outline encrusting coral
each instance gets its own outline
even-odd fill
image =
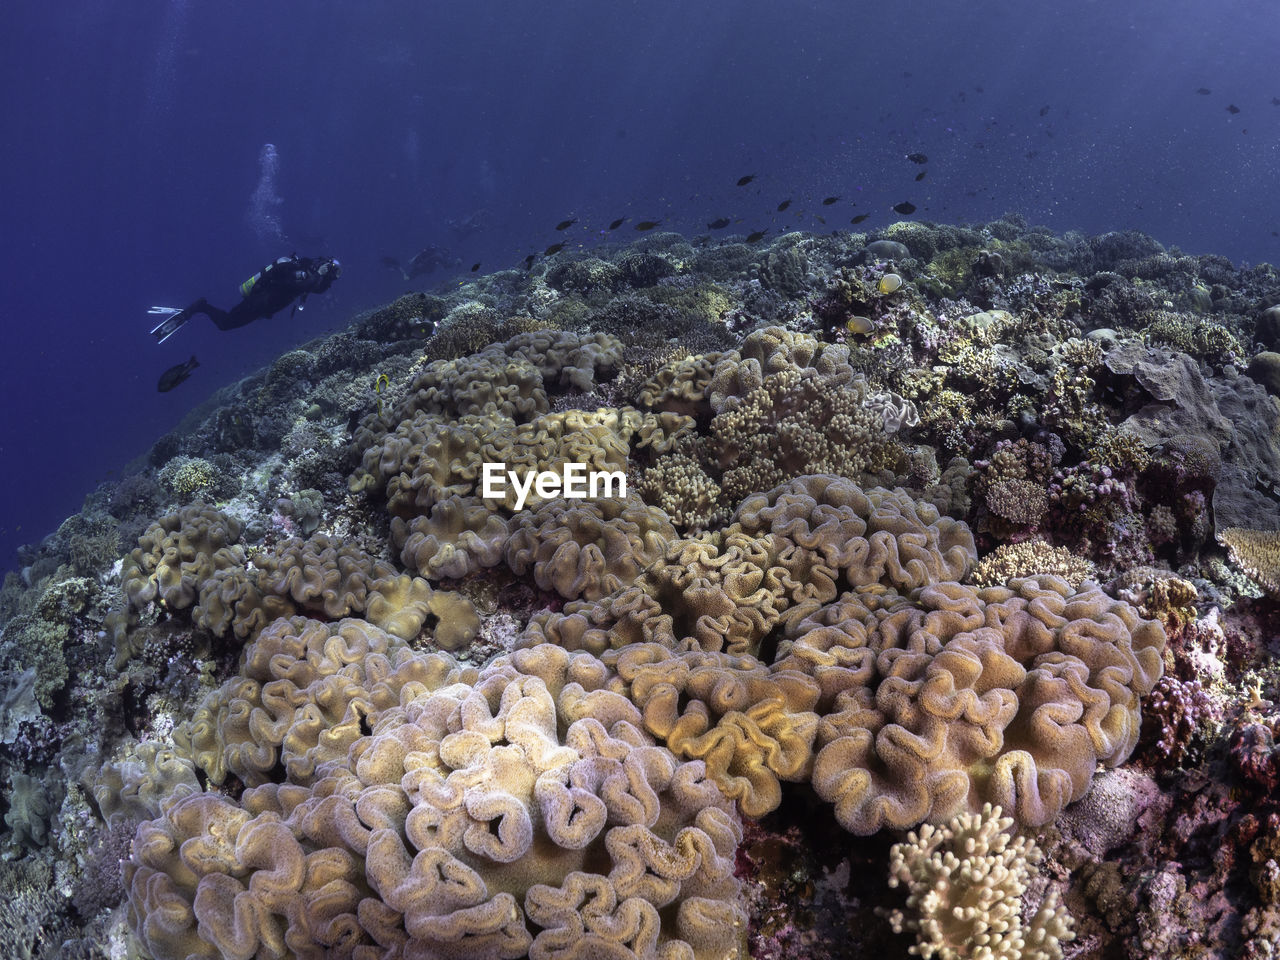
[[[1256,581],[1272,596],[1280,596],[1280,531],[1257,530],[1240,527],[1230,527],[1219,530],[1217,537],[1228,549],[1232,560],[1249,576]]]

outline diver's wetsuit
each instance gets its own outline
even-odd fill
[[[192,316],[202,313],[208,315],[220,330],[229,330],[239,328],[257,319],[270,317],[299,298],[304,301],[308,294],[325,292],[341,272],[337,262],[323,258],[302,258],[296,257],[279,258],[240,287],[244,298],[230,310],[224,311],[211,305],[202,297],[183,312]]]

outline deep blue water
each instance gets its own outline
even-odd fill
[[[917,219],[976,222],[1014,211],[1059,230],[1139,229],[1189,252],[1216,252],[1245,263],[1280,260],[1280,75],[1274,70],[1280,19],[1265,0],[1142,0],[1047,3],[1012,0],[870,3],[829,0],[564,0],[551,4],[401,0],[129,0],[17,0],[7,5],[0,51],[0,200],[3,204],[0,381],[0,570],[15,565],[17,544],[40,540],[100,481],[146,449],[196,403],[294,344],[343,326],[354,312],[398,296],[407,285],[378,261],[439,243],[484,270],[506,267],[560,239],[590,244],[613,218],[654,219],[691,235],[720,215],[743,219],[733,230],[839,229],[856,213],[872,214],[860,230],[893,222],[892,204],[913,201]],[[223,334],[201,319],[160,347],[149,339],[149,305],[183,305],[200,296],[230,307],[239,283],[272,257],[293,251],[340,257],[346,272],[331,292],[302,311]],[[202,366],[172,394],[156,393],[159,373],[195,352]],[[563,235],[552,227],[570,216],[580,221]],[[912,151],[929,156],[924,168],[904,159]]]

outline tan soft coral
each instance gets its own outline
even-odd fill
[[[83,775],[82,782],[90,791],[103,819],[112,825],[157,817],[163,806],[200,791],[193,763],[170,746],[158,741],[149,741],[141,743],[131,742],[117,760],[107,762]]]
[[[550,408],[542,377],[537,367],[522,355],[508,356],[498,348],[491,347],[480,353],[454,360],[438,360],[428,364],[409,386],[407,395],[392,409],[392,422],[401,422],[418,412],[441,415],[450,421],[466,415],[489,416],[498,415],[515,420],[526,421]]]
[[[362,734],[364,724],[371,713],[399,703],[407,687],[412,694],[475,676],[446,658],[417,656],[399,638],[363,621],[350,619],[331,624],[295,617],[276,621],[245,649],[242,673],[208,695],[190,719],[175,730],[175,741],[214,783],[222,783],[230,772],[249,785],[264,783],[279,762],[296,783],[309,783],[320,761],[340,755]]]
[[[165,516],[152,525],[139,539],[139,545],[125,560],[122,573],[123,586],[131,604],[137,609],[158,598],[173,610],[191,606],[196,600],[201,584],[217,570],[240,566],[244,561],[244,551],[238,544],[241,528],[239,521],[198,502]]]
[[[889,886],[906,885],[908,913],[896,909],[889,917],[896,933],[912,929],[919,940],[910,953],[940,960],[960,960],[978,955],[991,960],[1062,960],[1061,943],[1074,939],[1071,918],[1052,889],[1025,925],[1023,897],[1042,855],[1035,842],[1008,834],[1014,820],[1001,816],[1001,808],[985,805],[979,813],[958,815],[940,829],[927,824],[891,849]]]
[[[663,510],[677,528],[690,532],[697,532],[711,529],[725,522],[732,511],[724,505],[722,488],[709,475],[697,460],[685,453],[675,452],[658,460],[654,465],[643,472],[636,490],[642,498]]]
[[[243,566],[235,565],[215,570],[201,585],[198,604],[193,608],[192,619],[197,625],[219,635],[233,633],[242,639],[253,636],[278,617],[294,615],[295,607],[287,597],[264,594],[257,584],[257,577]]]
[[[537,330],[518,334],[501,344],[487,349],[484,353],[504,352],[509,356],[522,356],[536,367],[548,385],[570,386],[587,393],[595,387],[596,377],[614,370],[622,361],[625,346],[617,337],[605,332],[584,334],[571,331]]]
[[[390,564],[371,557],[353,543],[339,543],[325,534],[316,534],[308,539],[288,538],[254,557],[258,586],[266,593],[291,600],[299,609],[319,614],[331,619],[339,619],[365,610],[372,582],[393,575],[397,572]]]
[[[746,816],[759,817],[777,808],[781,800],[781,781],[807,781],[819,716],[812,711],[818,697],[818,685],[806,675],[772,670],[753,657],[695,651],[676,653],[658,644],[638,644],[604,654],[602,661],[613,675],[599,687],[622,696],[640,708],[645,729],[682,758],[705,761],[707,774]],[[566,688],[560,703],[569,716],[586,716],[600,706],[598,698],[579,684]]]
[[[353,492],[371,489],[383,491],[389,478],[415,472],[420,449],[434,442],[430,438],[469,418],[523,423],[551,409],[543,374],[584,383],[614,362],[617,341],[607,335],[593,335],[580,340],[577,335],[552,331],[538,331],[490,346],[476,354],[455,359],[439,359],[425,365],[405,387],[394,388],[400,398],[389,408],[368,416],[353,433],[353,448],[363,454],[361,467],[348,480]],[[436,459],[447,464],[450,459],[446,454]]]
[[[917,501],[902,489],[862,488],[848,479],[827,475],[800,477],[767,493],[752,495],[739,506],[732,529],[757,537],[767,533],[786,541],[779,564],[794,602],[813,599],[826,603],[835,598],[837,589],[883,587],[905,593],[927,584],[964,578],[977,557],[972,535],[964,523],[942,515],[930,504]]]
[[[675,530],[662,511],[632,497],[625,499],[571,500],[559,499],[545,502],[533,511],[525,511],[512,520],[512,532],[504,550],[508,566],[517,574],[532,573],[535,583],[543,590],[553,590],[566,598],[594,600],[629,584],[662,554],[669,543],[677,538]]]
[[[549,639],[566,647],[600,652],[635,642],[657,642],[674,648],[757,654],[761,641],[778,625],[794,622],[848,588],[876,584],[905,591],[936,580],[963,578],[976,556],[967,526],[939,514],[934,506],[915,502],[903,491],[863,490],[851,481],[832,476],[804,477],[744,501],[730,526],[722,533],[678,540],[628,588],[624,588],[594,604],[570,603],[562,613],[535,618],[525,643]]]
[[[806,334],[789,331],[779,327],[768,327],[752,332],[738,349],[721,355],[713,371],[708,389],[712,409],[718,414],[736,408],[747,395],[763,386],[767,377],[785,372],[799,372],[824,390],[832,390],[850,385],[855,377],[846,345],[826,343]]]
[[[410,569],[430,579],[461,578],[468,574],[500,564],[508,539],[508,520],[484,501],[476,497],[455,496],[436,502],[427,514],[406,521],[400,517],[393,517],[391,529],[393,543],[401,552],[401,561]]]
[[[1096,765],[1122,763],[1135,746],[1140,724],[1139,703],[1161,676],[1164,632],[1156,622],[1141,619],[1131,605],[1108,598],[1095,584],[1078,593],[1057,577],[1042,577],[979,590],[948,582],[924,588],[914,602],[849,632],[850,647],[869,646],[875,661],[863,660],[867,679],[840,692],[821,726],[812,782],[819,795],[835,803],[837,819],[853,833],[868,834],[885,827],[904,828],[926,820],[936,822],[985,802],[1000,803],[1023,824],[1040,826],[1052,820],[1065,805],[1084,796]]]
[[[387,444],[385,440],[381,448],[371,447],[365,454],[366,470],[371,459],[375,461],[377,473],[352,476],[352,489],[363,488],[357,477],[368,475],[375,477],[374,486],[380,481],[391,515],[406,518],[425,514],[437,503],[454,496],[469,496],[477,491],[484,462],[500,458],[513,441],[515,422],[506,417],[488,416],[468,416],[449,423],[426,417],[420,441],[411,433],[403,450],[392,456],[386,456]]]
[[[597,653],[639,642],[656,642],[673,649],[751,653],[778,622],[785,606],[779,584],[765,581],[776,547],[775,543],[732,533],[676,541],[629,587],[624,587],[595,603],[580,601],[567,604],[562,613],[536,617],[521,644],[527,645],[548,640],[572,650],[582,649]]]
[[[1079,591],[1051,576],[983,588],[962,585],[977,558],[969,528],[899,490],[864,490],[844,478],[813,475],[744,500],[733,524],[721,533],[676,541],[635,583],[595,602],[569,602],[561,612],[534,617],[520,641],[520,656],[554,645],[599,656],[618,676],[581,685],[598,702],[600,689],[622,694],[644,708],[645,728],[680,755],[704,758],[715,781],[753,816],[778,803],[780,782],[811,777],[818,794],[835,804],[839,821],[857,834],[944,818],[987,802],[1000,802],[1024,824],[1043,824],[1085,791],[1096,764],[1120,764],[1136,743],[1140,702],[1161,674],[1164,633],[1129,604],[1111,600],[1092,583]],[[692,675],[720,678],[706,688],[689,680]]]
[[[662,366],[638,389],[637,398],[640,404],[648,410],[678,413],[693,417],[704,416],[710,413],[708,398],[711,381],[716,366],[727,354],[711,353],[673,359]],[[726,371],[724,378],[729,379]]]
[[[993,586],[1014,579],[1042,575],[1052,575],[1061,577],[1073,585],[1080,585],[1083,581],[1097,579],[1096,566],[1087,559],[1074,554],[1066,548],[1054,547],[1042,540],[1032,540],[1014,544],[1001,544],[975,567],[970,578],[978,586]]]
[[[298,715],[318,750],[311,764],[285,743],[285,760],[235,801],[212,794],[191,795],[140,828],[126,871],[130,925],[156,960],[193,956],[290,956],[540,958],[610,957],[745,958],[745,916],[732,856],[743,834],[731,807],[696,762],[683,762],[644,734],[638,708],[598,687],[608,670],[584,655],[528,656],[524,673],[506,658],[469,677],[440,655],[428,659],[398,649],[399,671],[427,676],[427,683],[388,684],[388,653],[395,643],[351,622],[342,634],[300,620],[250,649],[236,691],[249,682],[285,705],[296,691],[327,688],[339,694]],[[582,679],[607,696],[591,713],[572,717],[556,702]],[[358,706],[359,729],[352,729],[341,701]],[[270,727],[239,708],[236,723]]]

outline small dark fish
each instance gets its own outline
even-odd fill
[[[869,218],[870,214],[859,214],[851,219],[850,224],[858,224],[863,222]]]
[[[158,392],[168,392],[186,380],[194,369],[199,365],[195,355],[192,355],[189,360],[175,365],[166,370],[160,377],[157,386]]]
[[[757,242],[763,238],[768,231],[767,229],[753,232],[748,235],[745,242],[752,243]]]
[[[555,226],[555,230],[562,231],[567,229],[578,221],[575,217],[571,219],[567,219],[560,222]]]
[[[635,230],[640,231],[648,231],[653,229],[661,224],[661,220],[648,220],[639,222],[635,226]]]
[[[533,263],[536,257],[536,254],[530,254],[525,257],[523,262],[526,270],[531,269]]]
[[[546,248],[544,252],[544,256],[551,256],[561,251],[565,246],[565,242],[558,242],[560,243],[553,244]]]
[[[481,266],[481,262],[475,262],[470,268],[470,272],[477,272]]]
[[[615,220],[610,223],[608,228],[610,231],[615,230],[623,224],[628,218],[624,217]]]
[[[915,182],[919,182],[925,179],[927,175],[927,169],[926,171],[922,171],[916,175],[915,179],[914,177]]]
[[[1194,91],[1199,95],[1210,95],[1212,91],[1209,88],[1201,87]]]
[[[731,221],[727,218],[721,217],[706,224],[707,228],[713,230],[719,230],[728,226]]]
[[[401,269],[398,259],[392,256],[386,255],[379,258],[379,262],[383,265],[389,268],[399,270]]]
[[[791,199],[788,199],[781,202],[776,208],[777,212],[783,212],[789,207],[791,203]]]
[[[821,201],[822,205],[827,206],[833,205],[838,202],[841,198],[838,196],[830,196],[825,198]]]
[[[1046,105],[1039,109],[1039,116],[1042,117],[1046,116],[1050,109],[1050,106]]]
[[[907,154],[906,159],[916,164],[920,165],[924,164],[928,161],[928,157],[923,153],[916,152],[916,153]]]
[[[917,208],[914,204],[908,201],[904,201],[893,206],[892,209],[896,212],[903,215],[909,215],[915,212]]]
[[[821,224],[825,226],[826,225],[826,221],[824,217],[818,214],[814,214],[814,218]]]
[[[736,185],[740,187],[747,185],[757,178],[753,173],[752,175],[745,175],[741,177],[736,181]]]
[[[1233,104],[1231,104],[1226,107],[1227,112],[1233,115],[1240,113],[1240,108]]]
[[[1274,106],[1280,106],[1280,97],[1272,97],[1270,103]]]

